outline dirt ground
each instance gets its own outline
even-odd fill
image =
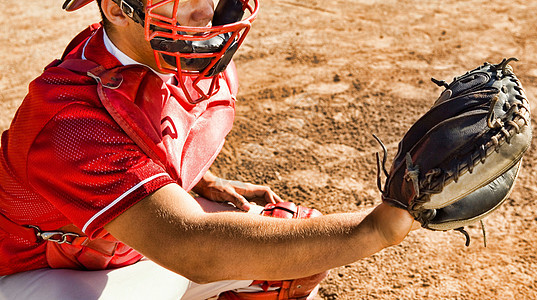
[[[212,170],[222,177],[269,185],[285,199],[315,207],[325,213],[367,211],[381,202],[376,185],[376,169],[374,153],[380,149],[370,134],[381,136],[392,158],[397,150],[397,143],[409,126],[425,112],[442,90],[430,81],[431,77],[448,81],[485,62],[498,63],[505,57],[517,57],[521,61],[511,64],[522,81],[534,111],[537,97],[537,14],[537,1],[427,0],[323,0],[261,0],[261,11],[245,43],[235,57],[241,81],[236,122],[224,148]],[[537,281],[534,273],[537,268],[537,204],[533,202],[537,195],[537,157],[534,142],[525,159],[514,191],[503,206],[483,221],[487,231],[487,248],[484,244],[479,224],[467,228],[473,240],[469,247],[464,246],[465,238],[458,232],[435,232],[422,229],[411,233],[403,243],[355,263],[334,269],[322,285],[318,299],[537,299]],[[0,46],[0,129],[5,130],[25,94],[29,83],[52,58],[58,58],[72,35],[100,19],[93,4],[75,13],[63,13],[60,0],[24,1],[0,0],[2,4]]]

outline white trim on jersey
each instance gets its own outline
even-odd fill
[[[143,180],[125,192],[108,205],[98,212],[91,218],[89,219],[82,229],[83,232],[85,232],[89,225],[97,218],[105,212],[111,208],[124,198],[144,184],[156,178],[163,176],[169,176],[169,174],[167,173],[159,173]]]
[[[81,58],[84,60],[88,60],[87,59],[85,56],[85,51],[88,44],[93,37],[96,33],[98,31],[94,31],[96,32],[93,32],[91,36],[88,38],[83,47],[82,52]]]

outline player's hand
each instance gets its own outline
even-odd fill
[[[383,239],[386,246],[396,245],[403,241],[410,231],[415,230],[421,227],[419,222],[415,221],[413,217],[405,210],[391,206],[386,203],[382,203],[375,208],[369,217],[373,218],[376,229],[382,239]]]
[[[264,205],[268,203],[274,203],[283,202],[283,200],[267,186],[257,185],[236,181],[222,179],[215,176],[209,172],[207,172],[200,182],[195,186],[194,191],[201,196],[213,201],[220,202],[230,202],[238,208],[245,211],[249,211],[252,202],[259,205]]]

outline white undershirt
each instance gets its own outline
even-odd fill
[[[113,56],[117,58],[122,65],[143,65],[148,67],[156,74],[165,82],[169,82],[173,80],[174,74],[166,74],[158,72],[150,67],[144,64],[139,63],[124,53],[115,46],[108,36],[106,32],[103,27],[103,34],[104,44],[106,48]]]

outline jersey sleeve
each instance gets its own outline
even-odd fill
[[[106,224],[136,203],[158,189],[174,181],[165,171],[163,167],[152,160],[135,144],[103,109],[80,104],[73,104],[64,109],[48,122],[35,140],[28,154],[28,181],[35,190],[50,202],[78,227],[90,237]]]

